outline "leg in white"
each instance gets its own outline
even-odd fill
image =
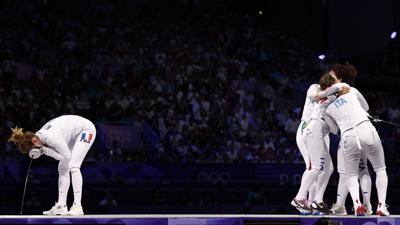
[[[68,211],[66,204],[68,191],[69,190],[70,182],[70,175],[68,169],[68,161],[65,161],[61,160],[58,167],[59,173],[58,190],[59,188],[58,195],[58,201],[50,210],[46,211],[43,212],[44,215],[66,215]]]
[[[368,171],[368,168],[366,168],[361,171],[360,172],[360,184],[362,192],[363,200],[363,205],[365,206],[366,210],[366,214],[371,215],[373,214],[372,207],[370,201],[371,190],[372,184],[371,177]]]
[[[345,207],[345,203],[347,196],[349,192],[347,185],[347,176],[345,172],[343,149],[339,148],[337,152],[337,169],[339,174],[339,178],[337,190],[337,198],[336,202],[332,207],[330,210],[330,214],[335,215],[339,215],[344,216],[342,215],[347,215],[347,211]]]
[[[361,157],[361,151],[358,145],[357,135],[353,135],[354,130],[350,130],[352,131],[345,132],[341,140],[340,145],[342,149],[344,157],[344,167],[347,177],[347,186],[352,198],[355,212],[355,215],[365,215],[365,207],[361,204],[360,197],[359,189],[360,187],[358,179],[359,177],[359,165]]]
[[[373,133],[373,138],[370,138],[374,141],[366,148],[367,152],[367,156],[373,167],[376,174],[376,185],[378,197],[378,201],[379,201],[377,209],[376,214],[386,216],[390,215],[387,209],[386,204],[386,196],[387,192],[388,180],[386,169],[384,153],[380,138],[375,128],[370,124],[371,128],[369,131]]]
[[[304,137],[302,134],[302,126],[305,122],[303,121],[299,126],[297,131],[296,138],[296,142],[300,152],[303,158],[305,165],[305,170],[302,177],[301,182],[301,184],[298,192],[295,198],[296,199],[303,200],[307,198],[308,189],[302,188],[300,187],[304,187],[304,185],[306,177],[308,177],[307,175],[310,171],[311,168],[309,154],[308,156],[308,151],[305,144]]]
[[[328,152],[326,152],[325,155],[325,164],[324,169],[318,178],[316,187],[318,188],[316,193],[315,200],[318,203],[322,203],[323,201],[324,194],[330,178],[334,170],[332,161],[330,156]]]
[[[86,137],[86,138],[78,138],[76,141],[71,154],[71,160],[69,166],[71,174],[72,179],[72,183],[74,195],[74,202],[68,213],[70,215],[82,215],[84,214],[81,202],[82,194],[83,179],[81,174],[80,167],[93,142],[95,138],[96,132],[90,131],[85,131],[78,137]],[[90,135],[90,141],[88,138]]]

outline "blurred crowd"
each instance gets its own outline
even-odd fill
[[[304,99],[298,96],[304,95],[309,83],[316,82],[326,66],[297,38],[284,33],[271,31],[258,21],[258,15],[225,14],[211,12],[198,15],[173,15],[160,11],[142,10],[133,2],[88,1],[75,3],[78,7],[67,6],[61,13],[47,1],[27,1],[23,7],[15,7],[11,1],[5,1],[0,9],[0,109],[0,132],[3,138],[9,136],[9,128],[17,125],[37,131],[47,120],[63,114],[80,114],[94,121],[134,121],[139,124],[148,124],[158,135],[162,143],[156,152],[147,152],[144,148],[139,160],[146,161],[158,160],[170,162],[230,162],[301,163],[302,159],[295,143],[295,135],[301,114],[301,109]],[[366,97],[376,106],[373,113],[395,122],[400,120],[400,111],[397,98],[387,98],[387,94],[367,93]],[[398,147],[396,140],[400,132],[393,129],[384,129],[384,146],[393,150]],[[118,160],[126,160],[125,154],[131,154],[115,144],[101,156]],[[1,157],[15,157],[15,149],[2,138],[0,143]]]

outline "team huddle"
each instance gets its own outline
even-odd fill
[[[291,203],[302,214],[316,214],[347,215],[345,203],[349,191],[353,202],[355,215],[371,215],[373,212],[370,198],[372,182],[368,171],[367,160],[370,162],[376,174],[376,185],[379,203],[376,209],[376,215],[389,216],[386,204],[386,196],[388,181],[383,150],[380,138],[374,126],[370,121],[368,112],[369,108],[367,101],[357,89],[342,82],[342,75],[333,69],[321,77],[319,84],[312,84],[308,90],[301,120],[296,137],[297,144],[307,168],[303,174],[299,191]],[[332,207],[328,207],[323,200],[324,193],[333,170],[333,164],[329,152],[329,133],[340,134],[340,140],[337,155],[337,167],[339,178],[336,203]],[[360,186],[362,191],[362,203],[360,199]]]

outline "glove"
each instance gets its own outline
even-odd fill
[[[335,95],[329,95],[331,96],[327,96],[327,101],[329,101],[329,103],[333,103],[337,98],[337,96]]]
[[[328,96],[322,100],[321,99],[320,103],[322,107],[326,107],[330,105],[332,103],[337,99],[337,96],[334,95],[330,95]]]
[[[42,155],[44,151],[40,148],[34,148],[30,150],[29,153],[29,157],[33,159],[37,159],[38,158]]]

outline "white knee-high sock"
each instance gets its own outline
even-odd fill
[[[308,202],[310,202],[310,203],[314,201],[315,199],[315,198],[317,191],[317,181],[315,180],[311,185],[308,192]],[[315,178],[318,179],[318,177]]]
[[[339,179],[337,191],[337,196],[336,205],[344,207],[345,205],[345,203],[349,190],[347,186],[347,175],[343,174],[339,174]]]
[[[74,194],[74,203],[78,205],[81,205],[82,188],[83,182],[82,175],[80,169],[76,169],[78,170],[72,170],[71,172],[72,182]]]
[[[295,198],[298,199],[302,198],[303,194],[301,192],[300,194],[300,189],[304,184],[304,180],[305,182],[306,174],[310,171],[306,169],[303,173],[301,180],[301,183],[297,194]]]
[[[348,176],[347,179],[347,186],[351,195],[353,202],[354,206],[356,206],[360,204],[361,202],[360,203],[359,186],[358,178],[357,174],[356,176],[352,175],[354,176]]]
[[[377,172],[376,173],[376,185],[378,197],[379,203],[381,203],[383,205],[387,204],[386,203],[386,196],[387,192],[388,180],[387,174],[385,169]]]
[[[363,169],[365,170],[360,171],[360,184],[362,192],[363,200],[363,204],[367,206],[371,205],[370,200],[371,190],[372,184],[371,177],[368,171],[368,169]]]
[[[309,191],[311,186],[316,180],[320,172],[321,171],[314,169],[312,169],[303,174],[302,184],[301,185],[298,194],[296,195],[296,199],[307,199],[307,195]]]
[[[59,175],[58,188],[59,192],[58,196],[58,200],[57,204],[62,206],[66,206],[67,196],[70,184],[70,176],[69,172],[60,172]]]
[[[333,172],[333,167],[329,166],[329,168],[328,168],[321,173],[318,177],[318,179],[316,185],[317,189],[315,199],[315,201],[319,203],[323,202],[323,199],[326,188],[329,182],[330,177]]]

